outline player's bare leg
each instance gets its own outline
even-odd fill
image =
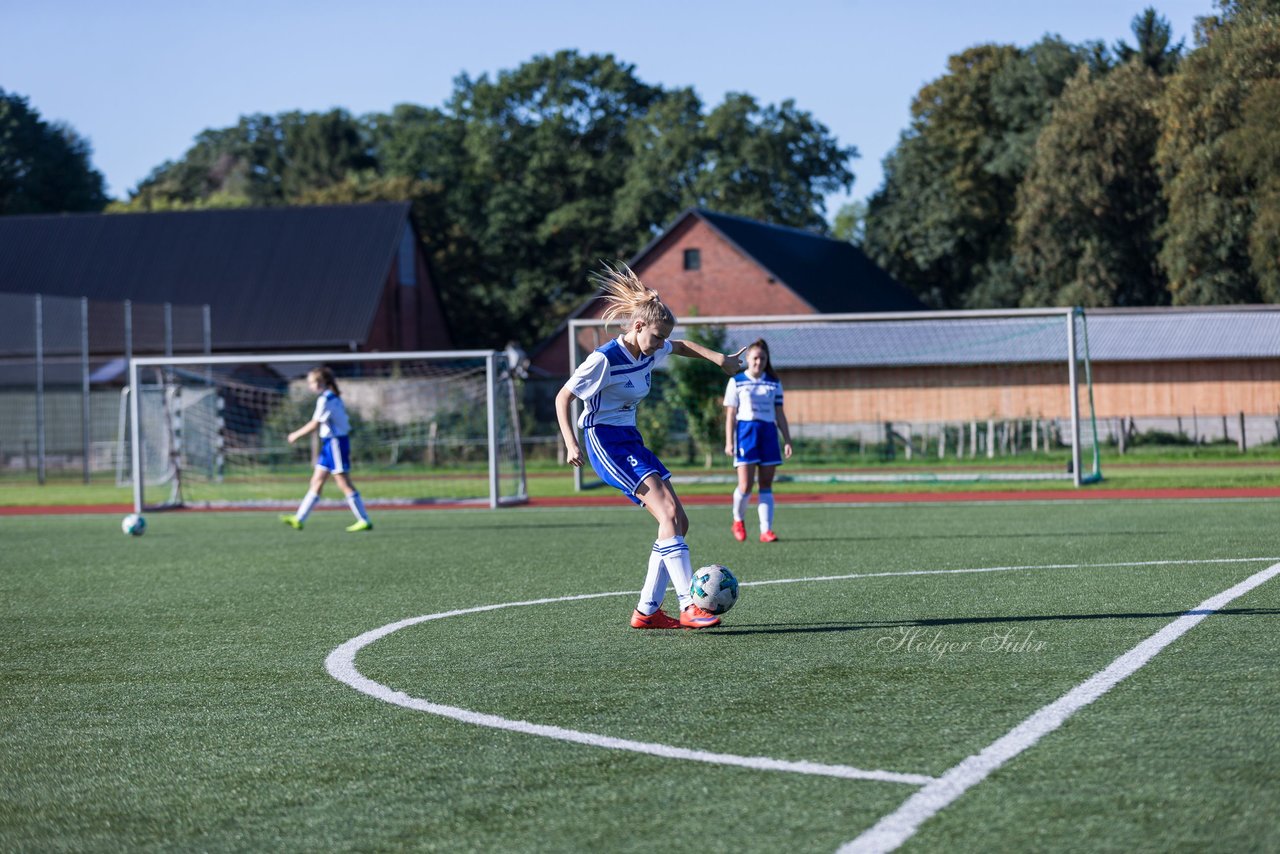
[[[689,520],[681,501],[671,485],[654,474],[644,479],[636,491],[636,495],[659,524],[658,537],[655,543],[655,552],[662,555],[662,561],[676,589],[681,604],[680,624],[687,628],[708,628],[719,624],[719,618],[693,604],[689,592],[692,579],[692,567],[688,549],[683,538],[689,527]]]

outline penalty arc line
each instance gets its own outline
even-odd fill
[[[355,667],[355,657],[361,649],[401,629],[430,621],[515,607],[541,605],[636,594],[633,590],[553,597],[473,607],[408,618],[373,629],[347,641],[332,651],[325,661],[326,670],[333,678],[375,699],[467,723],[594,746],[685,760],[777,771],[853,779],[866,779],[923,786],[937,781],[930,775],[874,770],[806,761],[789,761],[763,757],[748,757],[691,750],[657,743],[640,742],[523,721],[517,721],[415,698],[366,677]],[[744,583],[745,586],[913,575],[953,574],[1023,570],[1203,563],[1269,561],[1273,558],[1242,558],[1181,561],[1151,561],[1108,564],[1059,564],[852,574],[798,579],[778,579]]]
[[[1075,712],[1102,696],[1207,617],[1280,573],[1280,563],[1276,563],[1191,609],[1115,660],[1106,668],[1055,701],[1045,706],[978,753],[968,757],[914,793],[894,812],[884,817],[860,836],[838,849],[838,854],[863,854],[892,851],[912,837],[922,824],[955,801],[969,789],[1063,724]]]
[[[743,756],[688,749],[659,743],[643,742],[511,719],[435,703],[408,695],[365,677],[355,667],[355,655],[364,647],[398,630],[427,621],[512,607],[546,604],[634,594],[634,590],[531,600],[470,608],[410,618],[374,629],[348,641],[332,651],[325,661],[326,669],[332,677],[365,694],[388,703],[456,720],[465,723],[544,737],[600,748],[612,749],[676,759],[762,770],[897,783],[921,786],[935,779],[927,775],[875,770],[807,761],[791,761],[759,756]]]

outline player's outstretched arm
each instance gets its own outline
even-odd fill
[[[747,346],[732,354],[723,354],[709,349],[691,341],[675,339],[671,341],[672,354],[689,357],[702,358],[716,365],[728,376],[734,376],[741,372],[743,367],[741,356]]]
[[[581,467],[583,463],[582,453],[578,443],[572,421],[571,404],[574,395],[566,385],[558,393],[555,400],[555,406],[559,425],[566,450],[566,463],[575,467]]]
[[[312,420],[305,425],[289,434],[287,440],[291,445],[299,439],[317,430],[320,426],[320,422]]]

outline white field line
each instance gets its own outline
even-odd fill
[[[326,658],[326,670],[336,679],[374,698],[403,707],[426,712],[466,723],[545,737],[597,747],[659,756],[667,758],[765,770],[854,779],[922,785],[934,779],[928,776],[805,761],[788,761],[765,757],[742,756],[687,749],[658,743],[643,742],[510,719],[430,702],[394,690],[362,675],[355,666],[355,655],[364,647],[398,630],[427,621],[506,608],[636,594],[633,590],[550,598],[477,607],[409,618],[369,631],[340,645]]]
[[[1004,764],[1031,747],[1042,737],[1058,728],[1075,712],[1096,700],[1147,663],[1153,657],[1207,617],[1280,573],[1280,563],[1275,563],[1188,611],[1117,659],[1106,668],[1055,701],[1045,706],[978,753],[968,757],[913,794],[894,812],[882,818],[871,828],[838,850],[838,854],[892,851],[909,839],[923,823],[949,805]]]
[[[922,785],[935,782],[935,778],[926,775],[862,769],[846,766],[804,761],[795,762],[763,757],[748,757],[691,750],[662,744],[641,742],[504,718],[434,703],[399,692],[362,675],[355,666],[355,657],[361,649],[401,629],[429,621],[508,608],[629,595],[635,595],[633,590],[546,598],[474,607],[409,618],[374,629],[349,640],[332,651],[326,660],[326,669],[333,678],[379,700],[471,724],[541,736],[604,748],[623,750],[678,759],[785,772]],[[870,577],[1049,569],[1156,565],[1178,563],[1233,563],[1277,560],[1272,558],[1246,558],[1193,561],[1156,561],[1107,564],[1076,564],[872,573],[749,582],[743,586],[813,581],[845,580]]]
[[[1014,566],[885,572],[766,580],[751,582],[742,582],[740,586],[752,586],[846,580],[865,578],[878,578],[900,576],[914,576],[1061,569],[1082,569],[1182,565],[1220,564],[1280,561],[1280,556],[1257,558],[1141,561],[1130,561],[1110,563],[1093,563]]]

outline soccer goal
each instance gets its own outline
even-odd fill
[[[504,353],[488,350],[372,353],[254,354],[215,356],[134,358],[130,362],[120,441],[128,456],[135,511],[173,507],[293,507],[306,488],[319,446],[315,433],[290,446],[286,435],[311,419],[316,399],[304,380],[308,369],[325,364],[334,370],[351,424],[352,479],[369,506],[464,502],[496,506],[528,500],[515,383]],[[339,490],[331,484],[321,505],[341,505]]]
[[[782,381],[795,455],[779,472],[779,481],[839,482],[1072,480],[1076,487],[1102,479],[1084,310],[1077,308],[947,312],[921,312],[763,317],[682,318],[673,334],[731,352],[762,338],[769,344],[773,366]],[[570,369],[620,331],[598,319],[575,319],[570,322]],[[683,414],[692,403],[668,401],[667,437],[664,460],[679,461],[681,447],[694,448]],[[702,445],[720,449],[707,473],[675,475],[674,482],[732,482],[732,462],[723,453],[723,425],[718,436],[704,437]],[[670,394],[671,359],[656,378],[651,398],[659,408]],[[723,376],[705,390],[711,406],[719,407],[724,391]],[[580,490],[600,483],[580,469],[574,471]]]

